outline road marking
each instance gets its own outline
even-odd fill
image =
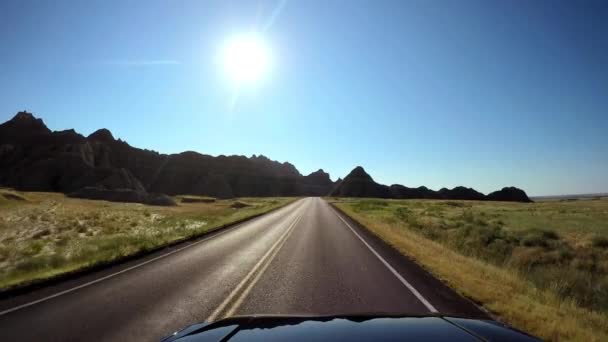
[[[44,302],[49,300],[72,292],[109,279],[121,274],[143,266],[150,263],[166,257],[189,248],[200,244],[206,241],[217,237],[234,230],[246,224],[251,222],[251,221],[238,224],[214,235],[192,243],[188,245],[169,252],[151,259],[129,267],[122,270],[97,279],[91,281],[74,287],[37,300],[32,301],[0,312],[0,316],[37,304]],[[288,206],[281,208],[282,209]],[[272,213],[276,214],[277,212]]]
[[[244,300],[249,294],[255,285],[264,273],[268,267],[272,262],[282,247],[286,242],[293,231],[295,226],[297,223],[297,221],[290,229],[289,233],[285,237],[279,246],[275,250],[263,267],[257,274],[255,278],[250,282],[248,286],[241,294],[230,310],[226,314],[224,317],[228,317],[234,315],[234,314],[242,304]],[[302,216],[298,217],[298,222],[299,222]]]
[[[403,285],[407,287],[410,291],[431,313],[438,313],[438,310],[427,300],[405,279],[383,258],[377,253],[375,249],[368,244],[356,231],[347,221],[343,219],[339,213],[332,207],[330,206],[331,209],[336,215],[363,243],[367,247],[387,268],[398,280],[400,280]]]
[[[253,277],[257,270],[261,268],[264,264],[266,260],[272,261],[270,256],[274,257],[273,251],[278,250],[279,245],[284,241],[300,218],[303,216],[301,215],[295,219],[286,230],[279,238],[254,266],[249,272],[241,281],[230,293],[225,299],[213,312],[205,321],[208,322],[213,322],[218,318],[220,314],[230,303],[237,295],[241,289],[245,286],[251,277]],[[229,311],[231,312],[234,311],[234,304]],[[265,270],[265,266],[263,269]]]

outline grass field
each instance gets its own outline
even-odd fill
[[[179,205],[174,207],[160,207],[137,204],[116,203],[68,198],[61,194],[53,193],[18,192],[0,188],[0,290],[18,285],[47,278],[114,260],[143,251],[150,250],[175,241],[192,237],[221,226],[274,209],[294,200],[294,198],[243,198],[236,200],[217,200],[188,196],[185,204],[180,197],[176,198]]]
[[[341,209],[402,252],[412,257],[429,270],[461,293],[479,303],[505,321],[548,340],[608,341],[608,199],[539,202],[530,204],[498,202],[419,200],[329,199]]]

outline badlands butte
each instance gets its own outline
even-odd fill
[[[222,198],[245,197],[298,196],[369,197],[404,199],[449,199],[532,202],[523,190],[513,187],[507,187],[486,195],[471,188],[460,186],[450,189],[445,188],[435,191],[423,186],[412,188],[397,184],[388,186],[376,183],[359,165],[345,177],[334,182],[322,169],[304,176],[291,163],[274,161],[262,155],[249,157],[241,156],[212,156],[190,151],[174,154],[162,154],[154,151],[133,147],[121,139],[115,139],[108,129],[100,129],[85,137],[72,129],[61,131],[51,131],[41,119],[28,112],[23,111],[17,113],[12,119],[0,125],[0,185],[24,191],[61,192],[73,197],[163,205],[175,205],[172,196],[188,194]]]

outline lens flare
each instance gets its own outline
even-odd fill
[[[236,36],[228,40],[225,44],[222,57],[224,71],[230,80],[237,85],[241,85],[254,83],[260,80],[267,74],[270,64],[270,55],[269,50],[264,41],[257,34],[243,34],[245,35]]]

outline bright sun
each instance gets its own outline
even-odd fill
[[[267,74],[270,64],[270,56],[269,51],[264,41],[257,34],[246,34],[233,37],[226,42],[222,54],[223,68],[229,79],[237,85],[250,84],[258,81]]]

